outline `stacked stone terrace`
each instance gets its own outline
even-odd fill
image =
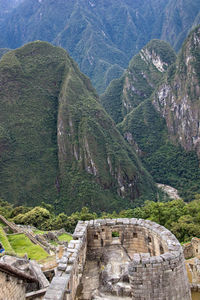
[[[111,248],[122,247],[126,251],[129,258],[128,267],[128,281],[131,287],[130,299],[139,300],[191,300],[191,295],[184,262],[183,249],[173,234],[165,228],[153,222],[146,220],[131,218],[133,219],[103,219],[88,221],[79,221],[73,236],[74,239],[70,242],[67,249],[59,263],[56,274],[45,296],[44,300],[76,300],[77,288],[79,288],[87,259],[92,253],[95,260],[101,259],[102,253]],[[90,296],[88,300],[93,299]],[[100,267],[99,273],[102,271]]]

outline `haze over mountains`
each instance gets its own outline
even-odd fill
[[[8,1],[0,1],[0,42],[0,48],[17,48],[30,41],[39,40],[47,41],[65,48],[79,65],[81,71],[88,75],[91,79],[98,92],[102,93],[113,78],[119,77],[127,66],[131,58],[135,54],[148,42],[155,37],[170,42],[176,51],[180,48],[183,41],[194,24],[198,24],[199,18],[199,0],[159,0],[146,0],[142,1],[138,0],[134,1],[126,0],[58,0],[54,1],[44,0],[32,0]]]

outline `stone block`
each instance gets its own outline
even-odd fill
[[[67,265],[63,263],[59,263],[58,267],[57,267],[59,271],[65,271],[67,266]]]

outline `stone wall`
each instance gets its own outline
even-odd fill
[[[166,242],[162,240],[160,236],[155,235],[151,228],[140,226],[137,219],[116,219],[110,220],[104,219],[106,220],[97,220],[89,222],[88,231],[88,249],[92,249],[96,251],[101,249],[102,247],[116,244],[123,245],[126,249],[131,257],[132,257],[134,253],[149,253],[153,256],[162,254],[168,250]],[[118,235],[118,237],[115,236]]]
[[[44,289],[39,289],[41,290],[31,292],[26,294],[26,300],[43,300],[45,294],[47,290],[46,288]]]
[[[139,254],[135,254],[132,262],[129,267],[129,276],[133,292],[132,295],[132,299],[137,300],[143,299],[148,300],[173,299],[180,300],[191,299],[190,293],[190,289],[187,282],[187,275],[185,271],[184,260],[182,256],[177,253],[177,255],[168,253],[162,255],[157,257],[151,257],[148,255]]]
[[[187,243],[183,245],[183,250],[185,259],[190,259],[188,258],[194,257],[200,255],[200,239],[195,237],[196,238],[192,238],[191,242]]]
[[[80,221],[77,226],[74,233],[73,237],[74,239],[69,242],[68,247],[64,253],[64,254],[58,265],[56,275],[53,279],[49,288],[48,289],[46,294],[44,298],[46,300],[74,300],[76,292],[82,276],[83,269],[85,264],[87,248],[87,228],[88,222],[82,222]]]
[[[134,218],[132,219],[113,219],[95,220],[83,222],[79,222],[73,235],[74,239],[70,243],[63,257],[58,266],[57,272],[45,296],[44,300],[74,300],[82,275],[87,253],[94,252],[97,257],[101,255],[102,249],[115,245],[118,245],[126,250],[131,260],[128,269],[128,275],[131,286],[132,299],[137,300],[191,300],[191,295],[185,267],[182,247],[173,234],[163,227],[153,222]]]
[[[1,290],[0,296],[0,300],[9,300],[13,299],[18,300],[25,300],[25,285],[23,281],[13,276],[11,276],[5,273],[0,271],[0,292]]]

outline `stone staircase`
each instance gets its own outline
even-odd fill
[[[15,233],[22,233],[21,229],[18,227],[13,223],[9,222],[6,218],[1,215],[0,216],[0,221],[2,221],[2,223],[3,223],[9,227],[9,229],[10,229]]]
[[[10,230],[11,230],[15,233],[19,233],[19,234],[21,233],[26,235],[31,241],[33,243],[40,246],[42,248],[48,253],[49,253],[49,251],[46,246],[45,246],[36,239],[33,234],[32,234],[24,229],[19,227],[15,224],[11,222],[9,222],[6,218],[1,215],[0,216],[0,221],[1,221],[6,225],[8,226]]]

